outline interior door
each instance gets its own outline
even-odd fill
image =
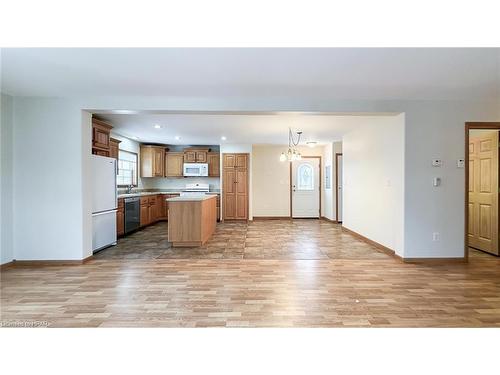
[[[320,208],[319,204],[320,194],[319,178],[320,164],[319,158],[304,158],[301,160],[292,162],[292,218],[319,218],[320,214]]]
[[[343,214],[343,190],[342,192],[343,184],[343,161],[341,153],[337,158],[337,187],[336,185],[337,193],[337,202],[338,206],[337,211],[338,216],[336,220],[339,222],[342,222]]]
[[[499,231],[498,215],[499,173],[499,131],[492,131],[479,134],[471,134],[469,138],[469,185],[468,189],[469,199],[468,215],[469,219],[468,232],[469,246],[497,255],[499,255],[498,239]]]
[[[236,192],[235,190],[236,196],[236,219],[247,219],[247,210],[248,212],[247,203],[248,199],[247,184],[248,179],[247,178],[247,170],[238,168],[236,170]]]
[[[225,169],[224,172],[223,186],[224,192],[224,203],[223,201],[224,217],[226,219],[236,219],[236,190],[237,188],[236,171],[233,167],[233,169]]]

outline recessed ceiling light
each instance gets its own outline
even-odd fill
[[[225,136],[221,136],[221,140],[225,141],[227,138]]]
[[[175,140],[179,140],[182,138],[179,136],[175,136]]]
[[[161,126],[162,125],[156,124],[154,126],[155,129],[160,129],[163,127]]]
[[[311,148],[314,148],[317,144],[317,142],[315,141],[308,141],[310,142],[306,142],[307,146]]]

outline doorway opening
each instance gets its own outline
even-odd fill
[[[294,161],[290,163],[290,218],[312,218],[319,219],[321,216],[321,156],[302,156],[301,160]]]
[[[500,123],[466,123],[465,134],[466,143],[465,154],[466,191],[465,204],[465,258],[467,259],[470,254],[483,254],[500,255],[499,242],[500,222],[499,218],[500,166],[499,157],[500,135]]]

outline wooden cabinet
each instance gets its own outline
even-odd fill
[[[187,163],[207,163],[207,155],[209,151],[209,149],[200,149],[188,148],[184,150],[184,162]]]
[[[110,138],[110,148],[109,157],[114,158],[117,160],[118,160],[119,156],[119,145],[121,141],[117,140],[113,138]]]
[[[187,201],[189,200],[177,201],[172,201],[168,202],[170,207],[169,213],[168,230],[168,241],[172,242],[172,247],[185,247],[202,246],[207,242],[214,232],[216,227],[216,197],[211,197],[208,199]]]
[[[109,124],[101,120],[93,118],[92,121],[92,153],[97,155],[110,157],[110,132],[113,127]]]
[[[217,221],[219,221],[221,216],[220,213],[220,200],[221,202],[220,194],[213,194],[213,193],[209,195],[216,195],[216,200],[217,216]]]
[[[223,212],[224,210],[223,218],[227,219],[248,220],[248,200],[249,196],[248,189],[248,162],[249,154],[223,154]]]
[[[150,224],[150,212],[149,201],[149,197],[141,197],[140,200],[140,226],[145,226]]]
[[[158,204],[159,206],[159,201],[158,196],[151,196],[149,197],[150,217],[150,223],[153,223],[159,220],[160,214]]]
[[[122,198],[118,200],[117,219],[117,236],[120,236],[124,234],[124,199]]]
[[[196,152],[194,151],[185,151],[184,154],[184,162],[189,163],[195,163],[196,161]]]
[[[207,154],[208,169],[208,173],[209,177],[216,177],[220,176],[220,154],[215,152],[211,152]]]
[[[160,194],[156,195],[151,195],[140,198],[140,226],[146,226],[155,223],[160,220],[164,219],[166,215],[164,213],[164,205],[162,201],[165,199],[165,195]]]
[[[165,147],[160,146],[146,145],[141,145],[140,152],[140,178],[155,177],[164,177],[165,167]]]
[[[165,152],[165,177],[183,177],[183,166],[185,155],[181,152]]]
[[[166,194],[164,197],[163,202],[164,200],[163,204],[164,216],[166,220],[168,220],[168,216],[169,204],[167,200],[166,202],[166,199],[171,198],[177,197],[180,195],[178,194]]]

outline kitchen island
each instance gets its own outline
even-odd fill
[[[217,199],[216,195],[197,195],[191,196],[182,196],[166,199],[168,203],[168,241],[171,242],[173,247],[194,247],[204,245],[210,238],[215,230],[217,219]]]

